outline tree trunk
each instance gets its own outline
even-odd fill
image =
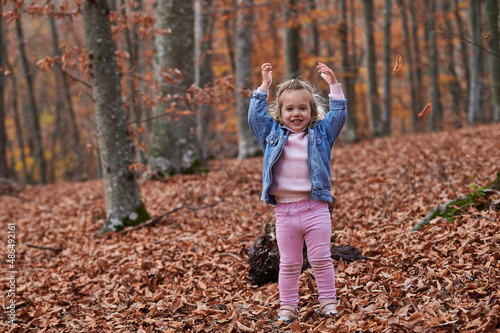
[[[136,225],[150,219],[150,218],[141,199],[135,173],[129,168],[133,161],[133,151],[132,142],[128,132],[125,114],[122,103],[120,76],[111,31],[109,16],[110,12],[106,1],[87,0],[82,2],[82,13],[86,43],[89,59],[89,67],[93,89],[92,89],[96,112],[96,121],[104,183],[107,219],[99,233],[120,230],[127,226]]]
[[[461,114],[463,102],[462,94],[461,90],[460,83],[457,72],[455,68],[456,63],[455,58],[455,44],[452,38],[447,38],[446,45],[446,52],[448,58],[446,62],[448,65],[444,67],[447,71],[447,73],[450,77],[449,86],[450,93],[452,98],[451,105],[454,115],[455,115],[454,126],[457,129],[462,127]],[[442,12],[446,15],[451,9],[451,1],[446,1],[442,3]],[[454,28],[451,20],[445,20],[446,28],[449,32],[453,32]]]
[[[384,59],[383,88],[383,103],[384,107],[382,115],[382,136],[390,136],[391,134],[391,87],[391,77],[392,73],[391,58],[391,0],[385,0],[385,6],[384,35],[384,50],[383,55]]]
[[[416,18],[417,13],[416,12],[415,4],[413,0],[408,1],[409,6],[409,10],[411,23],[411,32],[413,44],[413,53],[414,65],[415,77],[415,85],[416,93],[418,104],[418,108],[416,109],[417,115],[422,109],[424,105],[423,100],[423,75],[421,67],[421,63],[420,59],[421,57],[420,50],[421,52],[418,33],[418,29],[419,23]],[[416,132],[423,132],[424,128],[421,122],[417,122],[415,127]]]
[[[343,134],[344,140],[347,142],[353,142],[357,140],[357,126],[356,107],[355,102],[356,98],[355,93],[355,78],[357,74],[356,69],[354,49],[355,51],[355,45],[351,45],[349,49],[347,18],[348,17],[347,4],[347,0],[341,0],[340,4],[341,20],[339,26],[340,49],[342,57],[342,73],[345,75],[343,79],[344,83],[343,85],[346,93],[347,106],[350,111]],[[355,22],[350,22],[353,27]],[[352,29],[350,34],[353,34]]]
[[[463,72],[461,76],[461,82],[465,83],[466,91],[463,92],[462,97],[464,100],[464,106],[465,114],[467,114],[469,103],[469,97],[470,80],[471,75],[470,74],[469,51],[468,44],[464,42],[459,43],[460,49],[459,53],[461,62],[460,67]],[[463,36],[468,35],[466,28],[467,24],[463,22],[462,18],[460,14],[460,7],[459,0],[452,0],[454,5],[454,12],[455,20],[457,23],[457,27],[459,34]],[[463,127],[464,122],[466,122],[466,117],[461,122]]]
[[[238,142],[238,159],[245,159],[256,155],[261,150],[250,129],[248,122],[248,111],[252,87],[252,56],[253,28],[252,30],[253,17],[252,10],[253,0],[238,0],[238,14],[236,32],[236,81],[237,103],[237,120]]]
[[[492,120],[495,122],[500,122],[500,59],[499,45],[500,41],[499,30],[499,13],[500,15],[499,6],[500,2],[497,0],[486,0],[486,7],[487,19],[491,34],[488,40],[489,42],[489,51],[494,54],[488,54],[488,58],[490,82],[492,96],[493,114]]]
[[[468,125],[473,126],[478,116],[480,101],[480,93],[481,91],[479,79],[479,64],[482,50],[472,43],[469,48],[471,55],[469,64],[471,77],[470,80],[468,115]],[[481,31],[480,22],[481,18],[480,9],[480,0],[478,0],[469,2],[469,13],[472,41],[473,43],[478,44],[480,43],[480,37]]]
[[[25,153],[25,146],[22,126],[21,119],[18,102],[17,83],[16,76],[12,67],[8,62],[6,55],[7,48],[5,48],[5,56],[4,60],[7,67],[11,73],[9,76],[12,82],[11,88],[12,88],[11,98],[12,100],[12,108],[14,121],[16,132],[16,136],[18,143],[17,150],[19,148],[22,167],[24,182],[31,183],[32,181],[31,175],[28,171],[27,163]]]
[[[300,24],[298,18],[298,0],[287,0],[285,3],[285,25],[284,38],[285,52],[286,72],[287,78],[292,78],[297,77],[300,73]]]
[[[163,176],[181,173],[197,172],[200,168],[200,158],[197,151],[196,134],[196,118],[188,89],[194,84],[194,14],[193,3],[189,1],[159,0],[157,6],[157,20],[156,27],[160,33],[155,36],[155,74],[158,87],[158,102],[154,108],[154,117],[151,144],[149,151],[148,162],[156,175]]]
[[[432,104],[432,111],[427,123],[428,131],[441,130],[443,129],[443,113],[441,105],[440,98],[438,75],[439,65],[438,67],[439,57],[437,46],[437,38],[435,21],[436,19],[436,5],[435,0],[428,0],[428,5],[427,9],[428,13],[428,17],[427,24],[430,36],[429,41],[429,47],[428,51],[429,55],[429,66],[430,88],[430,93]]]
[[[46,168],[43,151],[42,137],[39,122],[38,110],[35,98],[33,78],[35,73],[31,71],[25,50],[23,29],[20,16],[16,21],[16,30],[19,41],[19,50],[27,84],[31,115],[33,136],[34,138],[34,156],[38,166],[39,176],[39,180],[42,184],[46,184]]]
[[[235,16],[227,15],[224,19],[224,23],[226,42],[230,64],[231,64],[232,73],[236,74],[236,62],[234,42],[234,33],[236,22]],[[232,7],[235,8],[237,7],[237,0],[232,0]]]
[[[418,99],[418,92],[416,87],[416,83],[414,67],[413,55],[411,49],[411,45],[410,41],[411,39],[409,30],[408,25],[408,17],[406,11],[406,6],[404,0],[397,0],[400,7],[402,22],[403,35],[405,40],[405,52],[406,56],[405,59],[408,81],[410,89],[411,103],[411,112],[413,128],[416,130],[418,122],[418,115],[420,111],[420,107]]]
[[[317,20],[314,18],[311,23],[311,29],[312,47],[311,54],[316,57],[320,57],[320,44],[319,31],[318,27]],[[308,0],[309,6],[309,10],[314,12],[317,8],[317,0]]]
[[[212,52],[213,32],[215,20],[213,9],[212,0],[195,0],[195,86],[202,89],[210,86],[213,81],[212,58]],[[208,159],[210,154],[206,144],[208,140],[208,131],[210,120],[213,119],[211,103],[203,102],[197,102],[198,111],[197,118],[197,130],[198,154],[203,165]]]
[[[4,42],[3,23],[3,19],[4,18],[0,17],[0,178],[8,178],[7,155],[7,138],[6,134],[5,121],[6,113],[4,107],[4,87],[5,77],[4,73],[6,68],[4,58],[4,51],[5,47]],[[0,0],[0,13],[3,13],[2,7],[2,3]]]
[[[368,107],[371,120],[372,132],[374,136],[378,136],[382,134],[382,127],[380,111],[380,105],[378,92],[376,66],[376,51],[374,41],[374,27],[373,4],[373,0],[363,0],[364,11],[365,29],[366,36],[365,41],[365,50],[367,57],[368,92]]]

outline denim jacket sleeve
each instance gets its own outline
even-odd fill
[[[329,104],[329,112],[325,116],[323,120],[319,122],[318,126],[318,130],[325,135],[331,147],[335,143],[339,136],[345,124],[347,117],[346,100],[335,100],[330,97]]]
[[[253,134],[258,141],[264,146],[265,140],[271,129],[274,120],[269,115],[267,112],[267,102],[268,94],[260,93],[255,90],[252,95],[250,102],[248,114],[248,121]]]

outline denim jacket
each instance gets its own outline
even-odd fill
[[[330,98],[329,105],[329,111],[321,121],[313,120],[308,130],[308,161],[312,186],[311,190],[310,199],[328,202],[332,202],[331,189],[331,175],[330,164],[332,147],[339,136],[347,118],[346,100],[334,100]],[[261,143],[264,153],[262,181],[263,179],[263,188],[261,199],[265,204],[276,205],[275,197],[268,192],[273,180],[272,169],[274,164],[279,158],[288,138],[289,130],[282,124],[273,119],[267,112],[267,103],[268,93],[260,93],[254,90],[250,103],[248,115],[249,125],[256,139]]]

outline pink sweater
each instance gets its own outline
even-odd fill
[[[312,184],[310,178],[307,149],[308,139],[307,126],[303,131],[299,132],[290,131],[288,139],[278,160],[273,167],[273,181],[270,188],[269,193],[275,196],[277,203],[287,203],[299,201],[309,197]],[[330,92],[329,97],[333,99],[345,99],[340,83],[330,85]],[[269,92],[259,88],[258,91],[264,93]]]

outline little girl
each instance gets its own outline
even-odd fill
[[[303,258],[302,251],[304,241],[306,242],[308,258],[312,266],[319,292],[320,312],[326,316],[337,314],[336,305],[335,274],[330,252],[330,239],[332,230],[328,203],[332,203],[330,168],[331,150],[345,123],[347,114],[345,97],[333,71],[323,63],[318,63],[318,71],[326,82],[330,84],[329,112],[325,114],[321,104],[321,98],[316,94],[313,86],[307,82],[297,79],[288,80],[279,86],[275,102],[267,113],[267,100],[272,79],[271,64],[265,63],[261,66],[263,82],[253,94],[250,102],[248,120],[254,135],[261,144],[264,152],[262,202],[275,205],[276,229],[277,240],[280,254],[279,288],[281,305],[278,314],[279,320],[290,322],[297,318],[298,294],[298,287]]]

